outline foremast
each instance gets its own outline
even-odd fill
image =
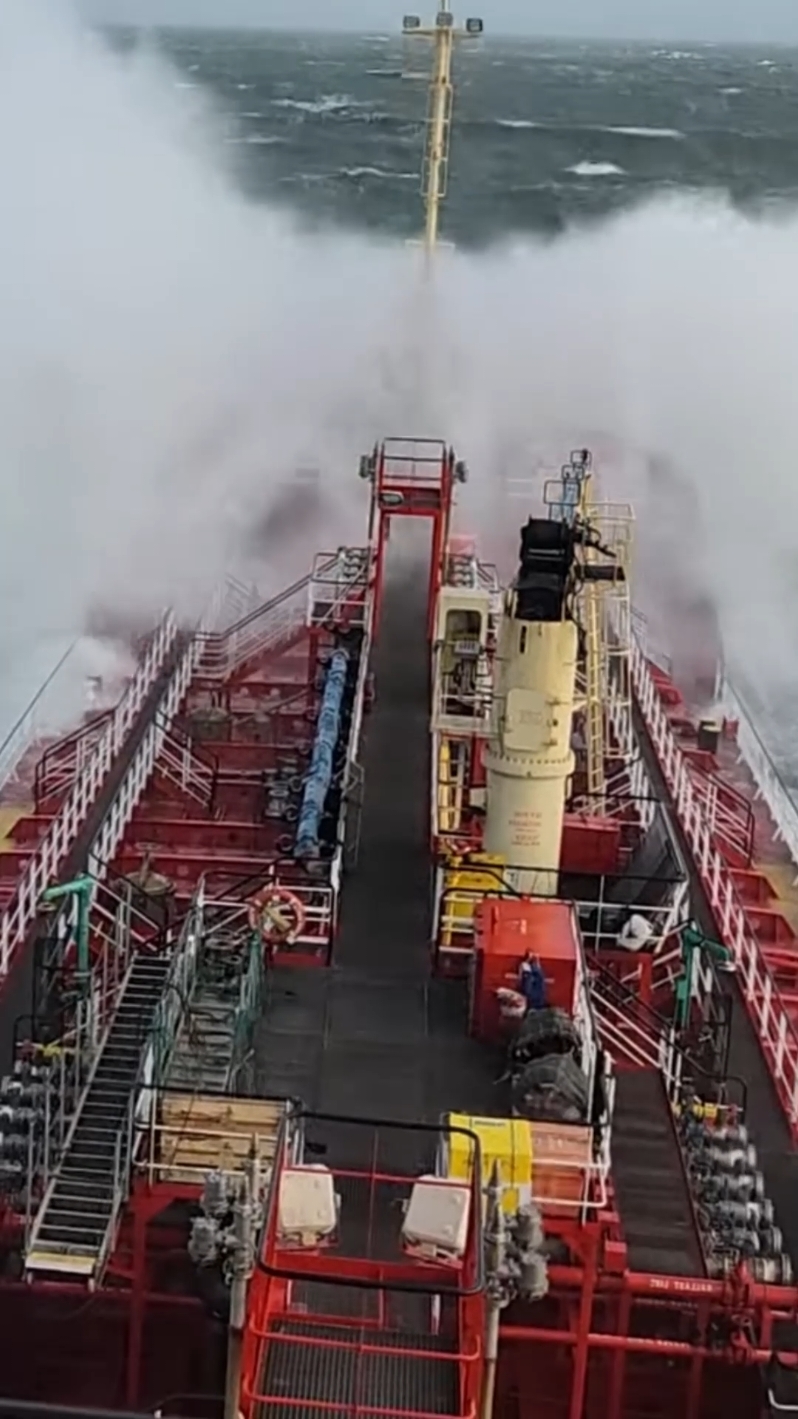
[[[440,208],[447,191],[449,153],[454,95],[452,76],[454,46],[458,40],[478,39],[483,34],[483,21],[478,18],[467,18],[462,27],[456,27],[449,0],[443,0],[432,24],[424,27],[418,15],[405,15],[403,22],[403,34],[408,37],[430,40],[433,45],[433,61],[429,79],[429,96],[424,155],[421,178],[421,187],[425,216],[423,245],[429,257],[438,246]]]

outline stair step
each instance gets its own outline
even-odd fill
[[[616,1077],[616,1101],[613,1121],[612,1152],[613,1180],[631,1268],[675,1275],[700,1276],[704,1272],[691,1204],[670,1108],[658,1070],[621,1071]]]

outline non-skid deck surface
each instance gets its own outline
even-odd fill
[[[298,1095],[309,1108],[328,1113],[435,1123],[448,1110],[501,1114],[508,1106],[503,1086],[496,1083],[503,1067],[502,1057],[467,1037],[466,984],[433,979],[430,970],[431,873],[429,855],[429,653],[425,627],[425,584],[421,575],[388,585],[374,663],[376,699],[366,724],[365,789],[358,864],[344,885],[341,923],[331,970],[284,968],[271,973],[265,1011],[255,1044],[258,1093]],[[355,1162],[360,1146],[357,1131],[334,1130],[335,1161]],[[404,1170],[411,1171],[416,1160],[408,1156],[409,1138],[397,1135],[391,1146]]]

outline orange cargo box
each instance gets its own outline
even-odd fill
[[[592,1160],[591,1129],[586,1126],[534,1121],[529,1124],[532,1146],[532,1169],[531,1186],[532,1194],[544,1215],[576,1217],[578,1209],[574,1204],[580,1202],[586,1195],[586,1179]]]

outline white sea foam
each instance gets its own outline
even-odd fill
[[[81,633],[92,605],[152,615],[167,599],[194,613],[224,568],[259,577],[270,591],[301,572],[316,545],[363,538],[366,490],[356,477],[357,455],[387,431],[450,438],[471,466],[460,522],[508,537],[529,508],[500,504],[500,475],[553,466],[597,430],[631,454],[613,470],[619,495],[634,496],[645,541],[647,474],[639,450],[654,449],[670,460],[690,482],[709,532],[702,554],[684,553],[685,518],[675,515],[668,553],[718,597],[731,650],[775,696],[798,670],[793,621],[798,484],[793,466],[795,369],[798,364],[798,289],[792,279],[798,219],[746,220],[720,201],[662,200],[554,242],[514,241],[478,255],[442,252],[433,286],[422,281],[417,252],[398,243],[332,232],[303,233],[283,213],[242,200],[221,168],[225,136],[195,92],[174,91],[174,74],[144,56],[114,57],[44,0],[0,8],[0,152],[5,204],[0,236],[0,601],[13,611],[0,626],[0,661],[8,687],[31,650]],[[254,562],[249,535],[287,475],[307,465],[317,466],[328,498],[325,527],[307,528]],[[616,175],[617,164],[584,161],[581,176]],[[347,104],[344,96],[327,96],[315,105]]]
[[[606,126],[601,131],[612,133],[633,138],[683,140],[685,136],[681,131],[671,128],[661,128],[641,126]]]
[[[360,106],[354,99],[343,95],[325,95],[315,100],[299,100],[287,97],[272,100],[272,107],[291,109],[306,113],[319,115],[329,113],[333,113]]]
[[[610,161],[601,161],[583,160],[565,169],[570,173],[583,178],[624,175],[624,169]]]

